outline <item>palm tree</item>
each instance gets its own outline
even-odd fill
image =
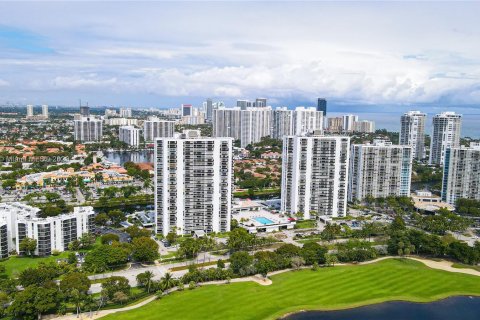
[[[146,282],[147,292],[148,293],[149,293],[152,281],[152,280],[154,276],[153,272],[149,271],[145,271],[147,272],[144,272],[144,277]]]
[[[175,280],[169,272],[168,272],[161,278],[162,288],[163,286],[164,290],[167,290],[173,287],[174,286],[176,281]]]

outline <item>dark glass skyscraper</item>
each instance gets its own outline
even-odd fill
[[[327,103],[326,99],[322,98],[318,98],[317,109],[317,111],[322,111],[325,118],[327,111]]]

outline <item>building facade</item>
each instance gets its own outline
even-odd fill
[[[346,215],[349,153],[350,138],[342,136],[322,136],[310,135],[308,136],[286,136],[283,140],[282,171],[281,210],[291,214],[302,213],[305,219],[309,219],[313,213],[319,216],[339,217]]]
[[[425,158],[425,128],[426,114],[419,111],[410,111],[401,116],[400,145],[408,145],[412,147],[413,157],[419,160]]]
[[[323,112],[323,116],[326,117],[327,113],[327,100],[324,98],[318,98],[317,101],[317,111],[319,111]]]
[[[327,119],[327,128],[328,132],[335,133],[341,133],[343,130],[343,118],[341,117],[332,117]]]
[[[92,207],[75,207],[73,212],[53,217],[42,218],[38,216],[40,209],[19,203],[2,203],[0,206],[0,251],[2,255],[7,252],[14,250],[20,254],[24,254],[20,249],[20,244],[22,240],[28,237],[37,241],[37,247],[34,254],[41,256],[48,256],[55,250],[60,251],[64,251],[68,249],[68,245],[73,241],[80,238],[84,233],[93,233],[95,229],[94,219],[95,213]],[[4,247],[6,242],[7,248]]]
[[[344,132],[350,132],[354,131],[354,126],[355,122],[358,122],[358,117],[359,116],[350,114],[348,115],[344,115],[342,116],[343,124],[343,128],[342,128]]]
[[[449,148],[456,148],[460,146],[461,122],[461,115],[457,114],[454,112],[444,112],[433,116],[433,125],[431,141],[429,163],[433,165],[443,165],[446,151]]]
[[[128,118],[132,117],[132,109],[130,108],[120,108],[119,112],[119,116],[124,118]]]
[[[224,232],[230,230],[231,208],[232,204],[233,162],[233,138],[211,138],[199,137],[199,133],[191,132],[187,132],[174,138],[156,138],[155,143],[155,192],[156,232],[165,236],[170,232],[187,235],[196,231],[213,232]]]
[[[135,147],[139,146],[140,140],[140,129],[138,129],[132,126],[121,126],[119,129],[119,140],[131,146],[135,146]]]
[[[143,131],[144,136],[144,140],[150,142],[155,140],[155,138],[164,137],[173,137],[175,129],[175,122],[173,121],[161,120],[157,118],[150,118],[144,122]]]
[[[101,141],[103,133],[103,127],[102,120],[91,117],[82,117],[79,119],[74,121],[74,137],[76,141],[87,142],[92,142]]]
[[[373,121],[365,120],[362,120],[354,122],[353,129],[354,132],[365,133],[374,133],[375,131],[375,124]]]
[[[469,147],[448,148],[445,153],[445,157],[442,186],[442,200],[450,204],[455,205],[457,200],[462,198],[480,200],[480,144],[476,144],[472,143]]]
[[[213,133],[214,137],[230,137],[240,141],[241,147],[245,147],[250,144],[258,142],[264,137],[270,136],[271,132],[272,112],[271,107],[249,108],[242,110],[240,106],[235,108],[219,108],[214,110],[213,115]]]
[[[286,107],[278,107],[273,111],[272,120],[273,123],[272,128],[272,132],[271,136],[275,139],[281,139],[285,136],[294,135],[294,111],[290,110]]]
[[[392,145],[390,141],[376,140],[372,145],[352,145],[350,155],[349,184],[348,201],[363,200],[365,197],[370,196],[375,198],[391,196],[410,196],[410,190],[412,163],[412,147],[408,146]]]

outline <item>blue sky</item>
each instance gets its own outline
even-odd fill
[[[384,2],[198,2],[35,2],[0,2],[0,102],[75,105],[80,97],[92,105],[173,106],[188,102],[198,104],[207,97],[225,100],[229,106],[238,98],[268,97],[272,105],[312,105],[318,96],[324,97],[340,109],[388,110],[409,109],[412,104],[435,110],[447,107],[465,113],[480,113],[480,3]]]

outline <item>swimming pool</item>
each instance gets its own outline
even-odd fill
[[[271,220],[267,218],[263,217],[256,217],[253,219],[260,223],[265,225],[269,224],[273,224],[275,223]]]

